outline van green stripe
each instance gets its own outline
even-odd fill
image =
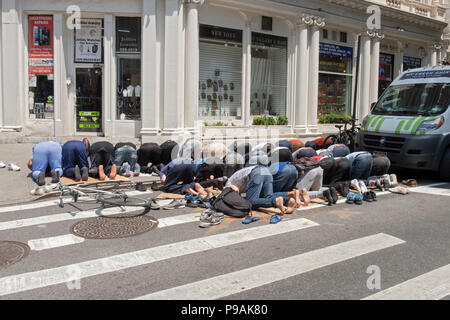
[[[426,120],[426,117],[420,117],[415,123],[412,129],[411,134],[414,135],[416,134],[417,130],[422,123]]]
[[[405,122],[405,120],[401,120],[398,125],[395,132],[396,134],[400,134],[402,128]]]
[[[382,116],[379,116],[372,122],[371,127],[372,128],[374,128],[379,120],[383,118]]]
[[[418,118],[415,117],[415,118],[410,119],[407,123],[406,127],[403,129],[406,131],[408,131],[411,127],[414,121],[416,121]]]
[[[371,123],[377,116],[373,115],[370,115],[366,125],[365,130],[369,130],[368,129]]]
[[[382,118],[378,123],[377,128],[376,126],[376,130],[377,134],[379,132],[382,125],[386,119],[384,118]]]

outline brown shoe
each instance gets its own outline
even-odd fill
[[[106,179],[106,174],[105,176],[103,165],[100,165],[98,169],[99,179],[103,181],[104,180]]]
[[[117,166],[114,164],[111,169],[111,171],[109,177],[110,179],[114,180],[117,174]]]

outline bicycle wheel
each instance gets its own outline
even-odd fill
[[[343,132],[341,137],[342,141],[342,143],[349,147],[350,151],[353,152],[354,146],[354,139],[352,135],[347,132]]]
[[[119,193],[117,194],[103,194],[98,197],[97,200],[103,204],[106,204],[114,206],[124,206],[139,207],[150,208],[151,206],[151,201],[149,200],[131,196],[127,196],[127,195],[123,193]]]
[[[331,145],[336,144],[338,140],[338,137],[335,135],[331,135],[327,137],[326,137],[323,143],[323,145],[324,147],[328,145],[328,146]]]

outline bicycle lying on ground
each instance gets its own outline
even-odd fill
[[[355,144],[356,136],[361,128],[361,127],[356,125],[356,121],[359,119],[352,119],[347,121],[342,125],[338,125],[334,126],[340,131],[337,135],[330,135],[325,138],[323,145],[343,144],[349,147],[350,151],[354,152],[355,148]],[[346,127],[351,123],[351,128]],[[345,128],[342,130],[343,126]]]
[[[60,192],[59,201],[59,206],[64,207],[63,196],[71,196],[74,202],[78,201],[79,197],[88,197],[102,204],[103,207],[107,205],[112,206],[122,207],[126,206],[137,207],[142,207],[146,209],[159,209],[159,207],[155,204],[154,200],[149,200],[140,198],[135,196],[131,196],[122,191],[107,191],[100,188],[93,188],[82,186],[71,186],[60,184],[59,187]]]

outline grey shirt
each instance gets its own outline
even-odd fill
[[[226,187],[230,187],[232,185],[236,186],[240,191],[242,193],[246,192],[247,184],[249,175],[256,166],[251,166],[242,169],[234,173],[229,179],[226,184]]]

